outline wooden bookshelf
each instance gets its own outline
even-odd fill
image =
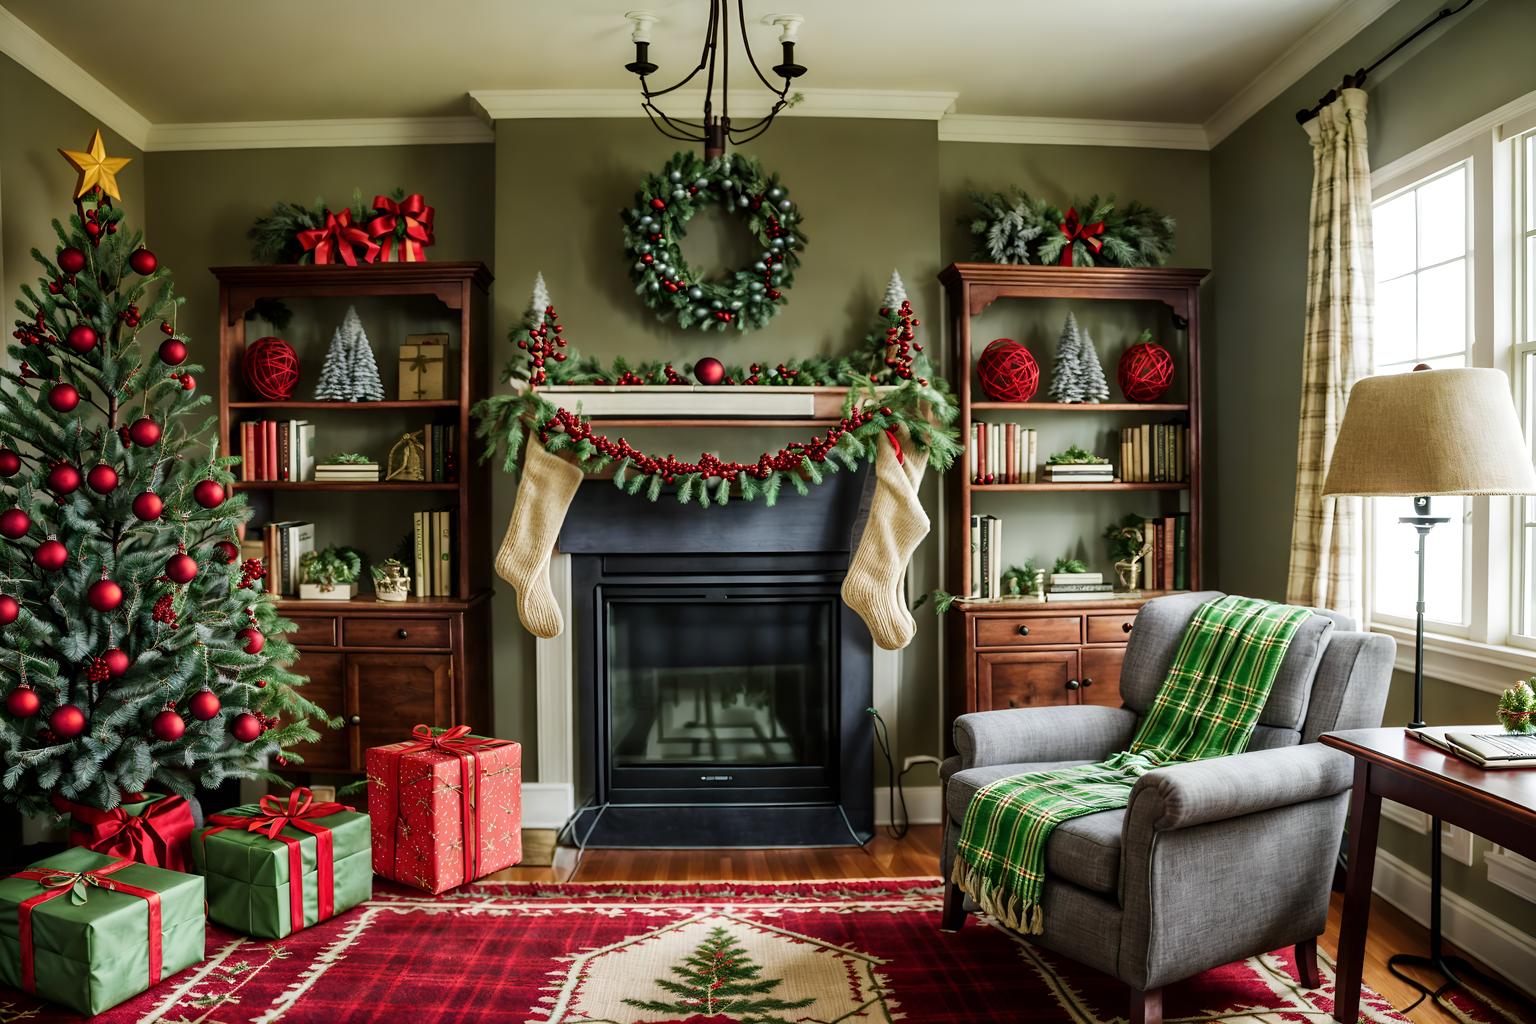
[[[367,747],[407,738],[417,722],[446,727],[463,722],[482,732],[490,729],[490,572],[489,475],[481,460],[470,409],[487,392],[485,374],[490,273],[476,261],[354,266],[249,266],[212,268],[220,286],[219,413],[221,451],[240,454],[240,423],[251,420],[344,416],[351,428],[367,431],[385,451],[396,437],[430,422],[457,427],[456,481],[239,481],[234,488],[249,495],[257,514],[252,524],[281,519],[283,504],[309,494],[325,495],[329,543],[347,540],[332,530],[380,515],[377,501],[407,510],[416,496],[424,507],[450,507],[453,536],[451,595],[382,602],[372,594],[370,577],[359,582],[362,593],[350,600],[279,599],[279,610],[297,626],[291,638],[302,655],[295,669],[309,678],[306,694],[347,723],[344,728],[301,750],[307,775],[359,774]],[[262,300],[353,299],[377,309],[409,300],[432,312],[451,339],[449,385],[458,391],[440,400],[393,400],[351,403],[307,400],[267,401],[247,392],[239,369],[247,341],[247,314]],[[370,337],[384,381],[392,381],[396,338]],[[312,393],[313,379],[299,383],[299,396]],[[401,533],[410,531],[410,512],[402,510]],[[379,559],[390,552],[369,551]]]

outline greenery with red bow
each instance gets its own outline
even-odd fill
[[[1008,193],[970,194],[976,209],[971,217],[962,219],[972,233],[975,257],[995,263],[1079,266],[1145,267],[1166,265],[1174,249],[1175,220],[1134,200],[1118,206],[1114,195],[1074,201],[1066,211],[1015,186]]]
[[[249,231],[253,261],[268,263],[302,263],[358,265],[379,262],[420,262],[426,259],[425,249],[434,244],[434,210],[419,193],[408,194],[401,187],[388,194],[377,194],[368,202],[356,188],[350,205],[334,210],[319,198],[310,206],[289,202],[275,203],[269,214],[258,219]]]

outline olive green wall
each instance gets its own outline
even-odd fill
[[[1211,155],[1215,328],[1220,342],[1210,403],[1215,429],[1206,457],[1212,459],[1217,582],[1224,590],[1281,598],[1287,573],[1300,389],[1311,150],[1293,112],[1313,104],[1348,71],[1368,64],[1445,5],[1436,0],[1404,0],[1325,60],[1216,147]],[[1529,58],[1530,42],[1536,38],[1536,5],[1524,0],[1486,0],[1423,38],[1368,81],[1370,157],[1376,167],[1402,156],[1536,88],[1536,66]],[[1473,868],[1447,862],[1447,886],[1527,931],[1536,930],[1536,907],[1488,884],[1480,853]],[[1490,722],[1494,698],[1488,693],[1430,680],[1425,701],[1430,722]],[[1427,841],[1389,822],[1383,827],[1383,848],[1427,871]],[[1399,672],[1386,715],[1388,722],[1408,720],[1410,678]]]

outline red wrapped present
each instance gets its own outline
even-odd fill
[[[373,864],[376,874],[435,894],[475,880],[521,861],[521,747],[514,742],[471,735],[467,725],[441,731],[417,724],[412,740],[368,749],[366,757],[370,815],[373,825]]]
[[[70,817],[69,844],[148,865],[186,873],[189,869],[189,848],[194,822],[188,802],[180,796],[146,793],[126,795],[118,808],[104,810],[72,802],[56,795],[51,802],[58,811]]]

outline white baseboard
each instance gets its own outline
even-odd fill
[[[903,788],[909,824],[929,825],[943,823],[942,786],[913,787],[908,786]],[[886,826],[892,824],[890,820],[890,787],[876,787],[874,792],[875,802],[875,826]],[[896,814],[900,815],[899,803]]]
[[[1446,938],[1512,983],[1536,996],[1536,945],[1526,933],[1458,894],[1446,891],[1443,896],[1443,927]],[[1378,850],[1373,889],[1381,897],[1421,924],[1428,925],[1430,881],[1427,875],[1391,854]]]
[[[526,783],[522,785],[523,813],[523,828],[557,829],[562,827],[574,812],[574,787],[568,783]]]

